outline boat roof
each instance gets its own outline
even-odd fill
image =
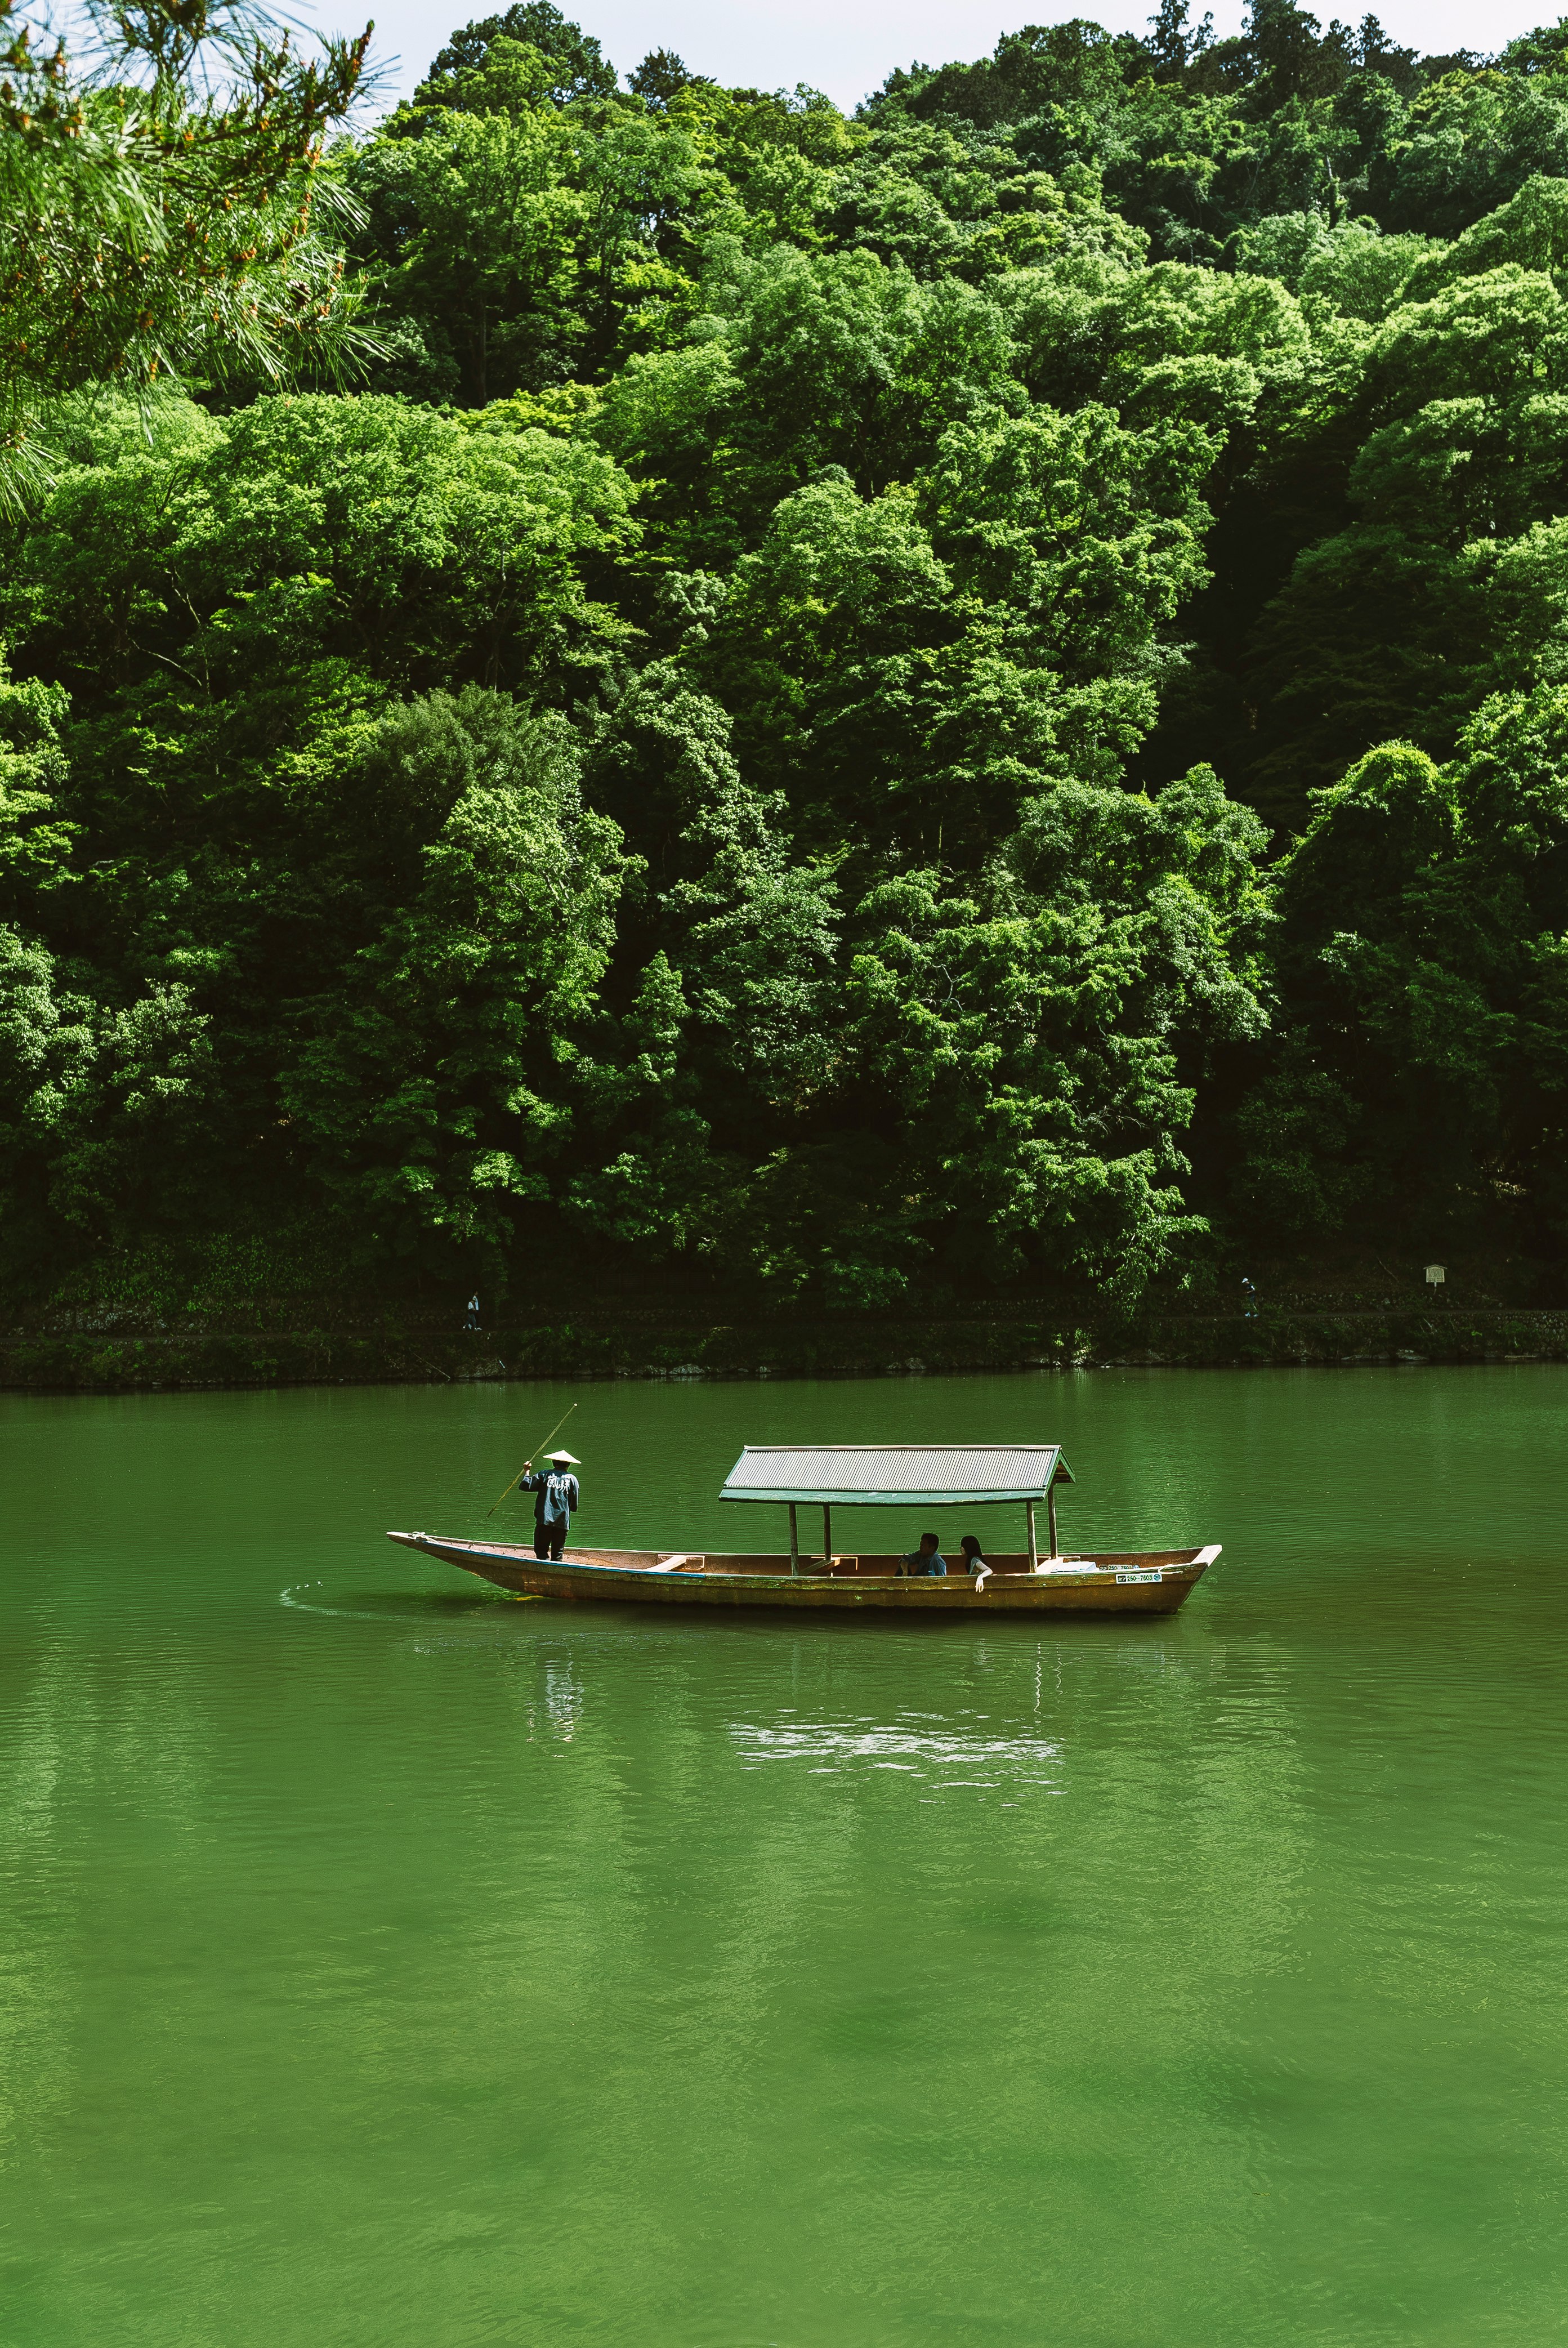
[[[1075,1481],[1057,1444],[1008,1446],[746,1447],[721,1489],[721,1499],[880,1506],[961,1504],[1043,1498],[1051,1484]]]

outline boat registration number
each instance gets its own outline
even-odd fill
[[[1161,1580],[1161,1570],[1118,1570],[1116,1577],[1118,1583],[1159,1583]]]

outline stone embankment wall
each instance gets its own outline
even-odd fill
[[[325,1383],[441,1382],[550,1377],[724,1378],[897,1375],[1127,1365],[1202,1366],[1519,1362],[1568,1358],[1568,1311],[1449,1307],[1154,1315],[1115,1330],[1064,1327],[1058,1320],[1017,1308],[961,1317],[832,1316],[779,1321],[680,1317],[645,1309],[535,1323],[521,1319],[479,1333],[395,1318],[311,1327],[180,1327],[75,1315],[77,1326],[0,1332],[0,1388],[43,1391],[170,1390]]]

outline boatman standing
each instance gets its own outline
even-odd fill
[[[567,1451],[558,1450],[550,1455],[545,1469],[531,1473],[531,1461],[527,1463],[516,1488],[534,1495],[535,1511],[534,1553],[538,1558],[560,1560],[568,1534],[571,1517],[580,1507],[579,1479],[570,1470],[580,1463]]]

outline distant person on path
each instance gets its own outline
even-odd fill
[[[545,1470],[531,1473],[531,1461],[527,1463],[516,1488],[534,1495],[535,1511],[534,1553],[538,1558],[560,1560],[569,1531],[571,1516],[580,1508],[580,1480],[569,1469],[581,1463],[563,1449],[552,1453]]]
[[[904,1554],[897,1570],[902,1575],[946,1577],[948,1570],[946,1563],[939,1550],[939,1535],[932,1530],[922,1535],[918,1550]]]
[[[480,1297],[476,1292],[469,1299],[465,1326],[468,1331],[477,1331],[480,1328]]]

